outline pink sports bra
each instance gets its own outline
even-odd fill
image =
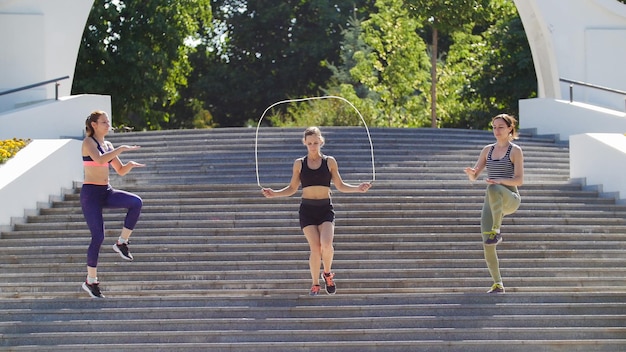
[[[88,155],[86,156],[82,156],[84,166],[106,167],[108,167],[111,161],[107,162],[109,163],[103,163],[105,164],[98,163],[91,158],[92,157]],[[103,154],[105,153],[101,146],[96,139],[92,136],[90,137],[95,141],[97,145],[97,149]]]

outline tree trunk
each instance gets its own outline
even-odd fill
[[[437,67],[438,45],[438,33],[437,29],[434,25],[432,28],[432,39],[431,62],[431,126],[434,128],[438,128],[436,107],[437,88]]]

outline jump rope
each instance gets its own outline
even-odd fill
[[[353,108],[360,118],[364,126],[369,141],[371,158],[372,168],[372,178],[369,182],[371,185],[375,180],[374,150],[370,132],[364,118],[358,109],[349,101],[343,97],[335,96],[321,96],[319,97],[311,97],[296,99],[291,99],[279,101],[267,107],[259,119],[255,134],[255,163],[257,183],[260,188],[263,188],[260,182],[259,172],[258,151],[258,142],[259,128],[263,119],[268,111],[274,107],[282,104],[314,100],[329,99],[337,99],[343,101]]]

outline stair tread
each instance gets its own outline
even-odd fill
[[[135,262],[125,262],[109,248],[124,219],[121,210],[105,210],[106,239],[100,255],[99,272],[106,300],[90,300],[81,289],[89,234],[79,205],[80,181],[58,198],[0,234],[0,309],[7,313],[0,323],[1,346],[21,350],[89,350],[288,351],[318,349],[321,335],[338,351],[404,351],[417,348],[433,351],[526,351],[530,350],[613,351],[626,346],[626,206],[569,179],[569,147],[548,137],[524,133],[519,143],[524,149],[526,173],[520,209],[503,223],[504,241],[498,248],[507,294],[494,296],[485,294],[490,283],[478,232],[485,182],[468,182],[461,169],[474,163],[482,146],[493,141],[492,132],[448,129],[373,129],[375,178],[373,190],[364,194],[332,193],[337,214],[334,265],[338,295],[309,297],[308,248],[296,221],[299,198],[264,199],[257,183],[255,161],[259,161],[259,182],[277,188],[288,183],[292,160],[305,154],[305,148],[298,148],[302,132],[299,128],[260,129],[258,155],[256,159],[254,129],[230,128],[225,129],[133,132],[108,135],[113,144],[141,144],[131,157],[148,165],[123,177],[111,174],[112,186],[140,194],[145,204],[131,244]],[[323,127],[326,138],[325,153],[338,157],[344,181],[373,179],[370,146],[362,128]],[[442,148],[437,142],[443,139],[460,141]]]

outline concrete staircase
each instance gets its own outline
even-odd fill
[[[482,146],[494,140],[490,132],[440,129],[371,129],[375,162],[375,185],[368,194],[333,194],[337,214],[335,248],[336,295],[309,297],[308,247],[297,223],[298,196],[265,200],[256,181],[254,128],[123,133],[109,136],[114,145],[137,144],[143,148],[123,154],[121,159],[141,161],[149,166],[110,180],[114,187],[134,192],[144,198],[144,209],[130,246],[136,261],[127,263],[110,249],[121,228],[123,213],[117,210],[106,211],[107,238],[100,253],[99,276],[106,300],[89,299],[79,286],[85,277],[85,256],[90,237],[79,206],[80,183],[61,200],[0,235],[0,351],[442,351],[626,351],[626,207],[568,181],[568,147],[551,139],[523,134],[519,142],[525,153],[526,183],[521,189],[523,204],[517,213],[504,219],[504,241],[498,248],[507,294],[485,295],[491,283],[481,252],[479,220],[485,183],[467,181],[462,169],[474,163]],[[259,182],[264,186],[281,187],[289,182],[293,159],[306,153],[301,143],[302,129],[261,128],[258,135]],[[343,178],[352,183],[373,179],[370,147],[364,128],[324,127],[325,152],[337,158]]]

